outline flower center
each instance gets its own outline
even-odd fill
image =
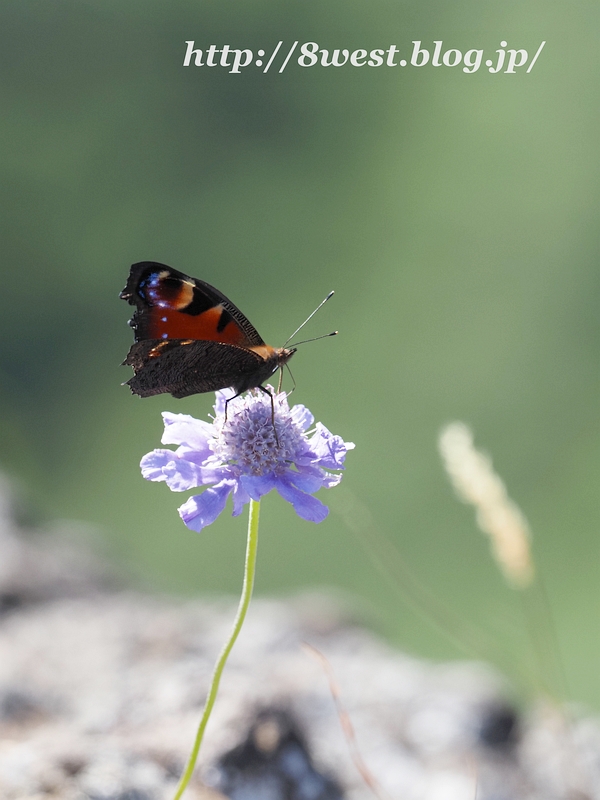
[[[289,468],[289,464],[304,448],[304,438],[302,432],[292,418],[289,411],[274,397],[275,413],[273,414],[270,398],[263,395],[250,394],[243,398],[236,399],[228,405],[227,420],[221,415],[214,421],[218,432],[213,445],[214,452],[224,462],[237,464],[243,474],[261,476],[272,473],[279,474]]]

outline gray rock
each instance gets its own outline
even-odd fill
[[[508,702],[503,680],[485,665],[474,663],[433,664],[400,654],[359,625],[331,597],[312,595],[285,602],[254,599],[245,625],[228,663],[200,756],[196,778],[186,798],[229,797],[233,800],[362,800],[374,797],[408,800],[563,800],[600,797],[600,726],[590,718],[568,723],[561,711],[539,707],[520,720]],[[228,635],[235,613],[235,601],[185,601],[124,591],[107,591],[111,572],[86,551],[59,537],[22,537],[3,499],[0,503],[0,593],[16,598],[0,618],[0,799],[57,798],[64,800],[160,800],[171,797],[191,746],[216,657]],[[327,658],[355,733],[355,744],[345,736],[324,667],[302,644],[307,641]],[[76,563],[80,579],[71,577]]]

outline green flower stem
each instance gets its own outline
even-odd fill
[[[192,750],[173,800],[179,800],[187,787],[194,771],[199,751],[207,724],[215,702],[221,678],[225,665],[243,624],[250,602],[253,590],[258,540],[258,529],[260,505],[259,501],[250,500],[250,509],[243,586],[237,613],[231,634],[223,648],[215,666],[209,691]]]

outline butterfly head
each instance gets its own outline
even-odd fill
[[[243,374],[238,375],[232,385],[238,393],[261,386],[280,369],[282,369],[296,352],[296,348],[274,348],[269,345],[262,345],[250,349],[262,358],[254,365],[254,369]]]

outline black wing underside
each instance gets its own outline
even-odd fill
[[[238,392],[260,385],[272,370],[265,376],[265,359],[253,351],[231,345],[211,341],[174,339],[165,341],[155,340],[144,340],[133,344],[124,363],[133,367],[135,374],[127,383],[133,392],[143,398],[163,393],[169,393],[176,398],[183,398],[194,394],[215,391],[233,386]]]

